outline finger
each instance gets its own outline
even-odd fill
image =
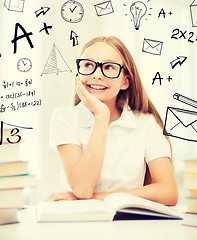
[[[59,195],[59,196],[63,193],[59,192],[54,192],[50,194],[48,198],[47,197],[45,201],[52,201],[50,200],[54,201],[53,200],[57,198],[55,197]]]
[[[79,85],[78,81],[76,87],[76,92],[81,101],[82,101],[82,96],[83,98]]]
[[[81,94],[84,98],[90,96],[90,94],[81,81],[79,79],[79,87]]]
[[[64,196],[60,194],[57,194],[55,195],[48,200],[49,201],[54,201],[67,200]]]
[[[86,97],[87,93],[87,91],[81,81],[79,80],[77,84],[77,89],[80,99],[82,100]]]
[[[55,193],[52,193],[44,200],[47,201],[53,197]]]

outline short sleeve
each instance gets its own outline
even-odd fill
[[[49,149],[56,152],[57,150],[57,146],[63,144],[75,144],[80,145],[79,135],[78,130],[78,120],[75,112],[74,107],[70,107],[66,108],[58,108],[54,109],[52,115],[50,124],[49,135]]]
[[[159,124],[156,121],[156,120],[153,115],[150,115],[149,119],[148,120],[146,139],[145,157],[145,161],[148,163],[152,160],[153,160],[160,157],[166,157],[171,158],[171,152],[170,145],[168,141],[164,135],[163,136],[163,131]]]

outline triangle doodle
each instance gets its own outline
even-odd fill
[[[51,74],[55,73],[58,74],[60,72],[72,72],[72,71],[64,59],[61,53],[58,48],[54,44],[50,54],[46,63],[43,71],[41,75],[42,76],[44,74]]]

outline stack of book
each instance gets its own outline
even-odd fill
[[[197,227],[197,159],[193,159],[195,160],[188,160],[184,162],[184,189],[186,189],[189,193],[189,194],[186,199],[187,203],[187,212],[184,213],[183,225]]]
[[[31,175],[28,171],[28,162],[24,161],[20,161],[19,152],[21,143],[16,136],[16,140],[11,133],[12,129],[1,129],[1,134],[0,157],[0,224],[14,223],[18,222],[17,211],[18,209],[23,208],[23,187],[31,187],[36,186],[36,180],[34,175]]]

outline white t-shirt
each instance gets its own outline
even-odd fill
[[[99,180],[95,189],[95,192],[105,192],[116,191],[135,188],[143,186],[146,167],[146,163],[149,163],[150,161],[160,157],[171,157],[171,153],[169,144],[164,135],[161,128],[156,121],[152,114],[135,113],[127,108],[124,108],[120,118],[110,124],[108,128],[106,150],[101,172]],[[94,124],[94,114],[81,103],[74,107],[56,108],[53,112],[50,130],[50,149],[53,151],[57,151],[57,146],[63,144],[76,144],[82,147],[83,151],[86,147]],[[64,175],[63,184],[67,190],[71,190]]]

